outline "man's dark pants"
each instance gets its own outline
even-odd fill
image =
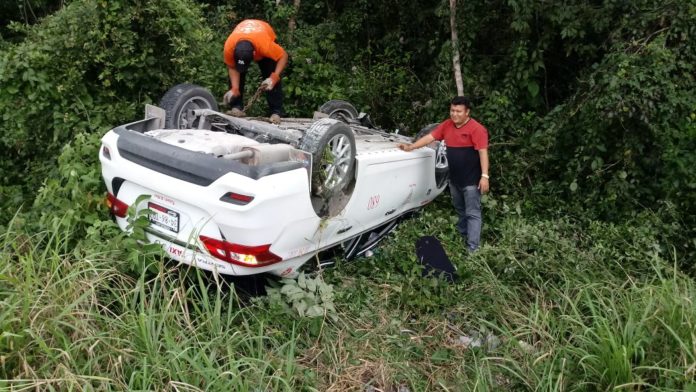
[[[456,227],[462,236],[466,238],[466,244],[469,251],[476,251],[479,246],[482,224],[481,201],[481,194],[477,185],[465,186],[458,186],[450,182],[449,187],[452,198],[453,205],[459,217]]]
[[[280,80],[271,91],[266,92],[266,98],[270,113],[268,114],[277,114],[283,117],[283,111],[282,107],[283,99],[282,83]],[[264,58],[258,62],[262,77],[264,80],[269,77],[271,73],[275,71],[277,62],[268,58]],[[240,73],[240,96],[235,98],[230,102],[230,106],[233,108],[243,109],[243,101],[246,73]]]

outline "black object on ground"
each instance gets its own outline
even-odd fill
[[[432,274],[436,276],[440,276],[447,281],[452,283],[456,277],[456,269],[448,257],[440,241],[435,236],[423,236],[416,241],[416,253],[419,261],[423,266],[423,277]]]

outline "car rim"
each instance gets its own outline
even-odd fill
[[[324,153],[324,158],[327,162],[324,168],[325,179],[323,183],[324,187],[330,190],[343,183],[347,176],[352,159],[352,147],[349,138],[345,135],[336,135],[328,143]]]
[[[198,97],[193,97],[186,101],[182,106],[177,123],[180,129],[193,128],[196,118],[193,113],[194,110],[203,109],[212,109],[210,103],[206,100],[202,98]]]
[[[446,151],[446,147],[444,143],[440,142],[436,150],[436,168],[439,169],[443,169],[448,167],[448,164]]]

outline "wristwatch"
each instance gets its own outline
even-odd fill
[[[490,178],[488,174],[482,174],[481,177],[488,179]]]

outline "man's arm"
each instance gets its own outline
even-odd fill
[[[287,65],[289,56],[285,50],[283,50],[283,55],[277,62],[276,67],[274,72],[278,77],[279,78],[282,72],[286,66]]]
[[[235,68],[228,66],[228,71],[230,82],[232,94],[234,96],[239,96],[240,94],[239,88],[240,84],[240,74]]]
[[[480,164],[482,172],[482,176],[479,182],[478,188],[483,195],[489,191],[489,159],[487,149],[478,150],[479,154]]]
[[[425,146],[431,143],[436,140],[431,134],[427,134],[415,142],[411,144],[400,144],[399,143],[398,148],[404,151],[411,151]]]
[[[277,44],[278,50],[282,52],[282,55],[278,61],[277,59],[275,70],[263,81],[261,85],[263,86],[265,85],[267,90],[271,90],[277,85],[280,80],[280,75],[286,66],[288,62],[288,53]]]

